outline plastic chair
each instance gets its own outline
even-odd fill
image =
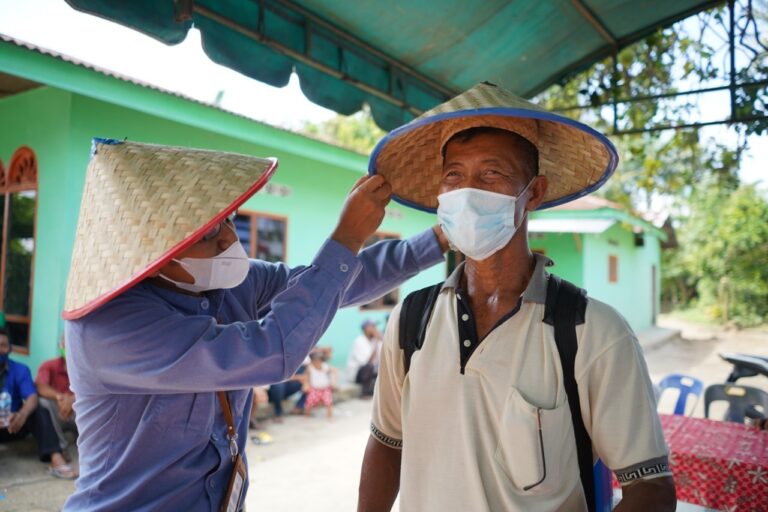
[[[744,423],[746,410],[751,406],[758,406],[762,407],[762,414],[768,415],[768,393],[760,389],[751,387],[731,384],[717,384],[707,387],[704,395],[705,405],[705,417],[709,419],[709,410],[712,402],[719,401],[724,401],[728,402],[729,406],[724,418],[725,421],[740,423]]]
[[[686,407],[689,396],[693,396],[694,400],[693,411],[703,390],[703,382],[693,377],[681,374],[670,374],[665,377],[658,383],[657,387],[659,390],[657,397],[657,401],[666,389],[675,389],[679,390],[679,396],[674,411],[673,415],[685,415]]]

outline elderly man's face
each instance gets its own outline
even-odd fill
[[[451,141],[447,144],[443,166],[443,173],[439,193],[443,193],[462,188],[474,188],[509,195],[518,195],[532,179],[532,174],[526,165],[522,150],[515,140],[502,133],[489,133],[479,134],[464,142],[456,140]]]

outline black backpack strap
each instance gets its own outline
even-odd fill
[[[577,347],[576,326],[584,323],[587,303],[585,291],[555,275],[550,275],[547,291],[544,322],[554,327],[554,334],[562,368],[565,390],[567,395],[573,423],[581,481],[589,511],[595,512],[596,506],[592,445],[589,435],[585,427],[580,407],[579,393],[574,370]]]
[[[413,292],[406,297],[402,303],[399,320],[399,341],[400,347],[404,352],[404,364],[405,374],[409,371],[411,358],[415,352],[421,348],[425,337],[427,327],[434,305],[442,287],[442,282],[438,284]]]

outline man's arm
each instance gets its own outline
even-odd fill
[[[41,378],[41,374],[38,372],[38,377],[35,383],[37,388],[38,396],[48,399],[57,403],[58,407],[58,413],[61,418],[66,421],[70,420],[72,416],[72,408],[74,401],[74,394],[70,393],[60,393]]]
[[[666,476],[639,481],[623,487],[622,490],[623,497],[621,501],[614,510],[617,512],[643,512],[651,510],[661,512],[672,512],[676,510],[676,494],[674,482],[672,477]]]
[[[642,349],[626,321],[613,308],[590,298],[587,309],[586,320],[579,336],[583,340],[602,340],[601,345],[580,344],[576,359],[576,374],[583,418],[595,450],[604,463],[616,473],[623,489],[623,499],[617,511],[656,510],[675,510],[676,503],[674,487],[668,465],[669,452],[656,408],[655,396]],[[583,347],[594,346],[593,351]]]
[[[26,422],[29,416],[34,412],[38,405],[38,398],[37,394],[31,394],[25,398],[22,407],[16,412],[11,414],[9,418],[9,424],[7,428],[8,432],[12,434],[20,431]]]
[[[370,437],[366,449],[363,461],[359,489],[358,512],[390,512],[399,490],[401,451],[397,449],[389,447]]]

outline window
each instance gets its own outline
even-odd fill
[[[235,220],[235,229],[249,257],[271,262],[286,262],[287,256],[287,218],[263,213],[243,211],[238,211]]]
[[[614,255],[609,255],[609,283],[618,283],[618,257]]]
[[[4,171],[0,164],[0,230],[2,238],[0,253],[0,309],[4,312],[10,340],[16,352],[29,354],[31,314],[33,267],[35,244],[36,211],[37,201],[37,161],[34,153],[29,147],[21,147],[13,154],[8,169]]]
[[[370,303],[361,306],[361,309],[367,310],[378,309],[391,309],[399,302],[399,289],[395,289],[376,300]],[[391,233],[378,232],[375,233],[364,243],[363,248],[370,246],[382,240],[395,240],[400,239],[399,235]]]

